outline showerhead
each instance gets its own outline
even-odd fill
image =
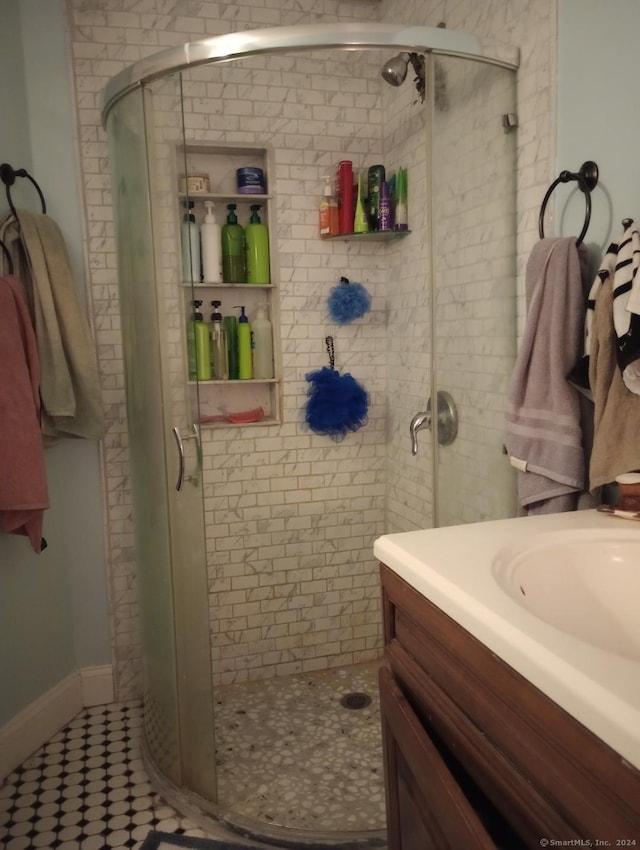
[[[381,74],[385,81],[394,86],[398,87],[403,83],[406,77],[410,54],[407,52],[403,52],[392,58],[385,63],[381,71]]]
[[[425,94],[425,57],[416,53],[402,52],[386,62],[381,70],[381,74],[384,80],[395,87],[401,86],[404,81],[405,81],[409,62],[411,63],[416,75],[415,79],[416,89],[420,97],[422,102],[424,102]]]

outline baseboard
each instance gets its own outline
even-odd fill
[[[70,674],[55,686],[31,703],[17,715],[0,728],[0,782],[2,781],[80,712],[83,708],[113,702],[113,681],[111,665],[104,666],[84,668]]]
[[[100,665],[102,666],[86,667],[79,670],[81,679],[83,704],[84,708],[100,705],[112,704],[114,700],[114,689],[112,665]]]

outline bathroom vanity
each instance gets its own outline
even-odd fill
[[[390,850],[501,848],[505,850],[551,846],[640,847],[640,658],[633,633],[612,650],[586,640],[559,627],[544,606],[535,614],[518,601],[517,594],[535,596],[535,587],[520,569],[530,561],[552,565],[557,553],[566,561],[568,552],[592,537],[613,547],[609,556],[618,564],[635,555],[640,541],[640,526],[590,512],[526,518],[384,536],[373,545],[381,566],[386,655],[380,678]],[[600,614],[605,618],[616,615],[607,599]],[[582,605],[583,596],[561,600],[564,606]],[[620,579],[611,565],[604,563],[612,583]],[[625,573],[622,581],[638,581],[634,574]],[[512,568],[505,580],[504,557]],[[596,619],[599,612],[589,611],[585,619]],[[572,577],[574,587],[585,579]]]

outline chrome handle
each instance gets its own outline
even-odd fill
[[[451,395],[445,391],[437,391],[437,438],[440,445],[449,445],[456,439],[458,427],[458,417],[456,405]],[[416,456],[418,449],[417,432],[424,427],[432,428],[432,408],[431,399],[429,399],[426,411],[415,414],[410,423],[410,432],[412,444],[412,455]]]
[[[177,446],[179,462],[178,471],[178,476],[175,488],[178,492],[182,490],[184,482],[198,479],[198,475],[185,475],[185,462],[184,441],[195,439],[197,444],[198,460],[199,467],[201,464],[201,448],[200,431],[197,424],[192,424],[192,433],[182,437],[177,426],[172,429]]]
[[[431,414],[430,410],[416,413],[412,419],[409,427],[412,445],[412,455],[417,455],[418,449],[418,445],[417,432],[425,427],[431,428]]]

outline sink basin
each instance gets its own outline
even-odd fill
[[[601,529],[549,532],[509,544],[497,553],[492,565],[493,575],[501,588],[518,604],[548,624],[585,642],[629,659],[640,661],[640,529],[612,529],[610,533]]]

